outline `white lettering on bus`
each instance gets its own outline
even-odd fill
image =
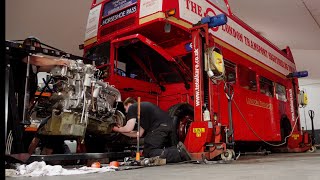
[[[284,56],[275,49],[262,40],[256,35],[253,34],[249,31],[230,18],[228,18],[228,23],[220,27],[210,28],[209,33],[215,36],[246,53],[261,62],[268,66],[269,66],[282,74],[286,75],[291,72],[295,72],[295,67],[294,63],[289,60],[284,54]],[[183,5],[179,5],[180,8],[181,18],[189,22],[195,23],[199,21],[201,17],[208,16],[213,16],[223,13],[206,1],[184,0],[178,0]],[[219,31],[220,28],[223,31]]]
[[[292,118],[292,121],[295,121],[294,109],[293,94],[292,89],[289,89],[289,93],[290,105],[290,110]]]
[[[246,100],[247,104],[263,108],[271,110],[273,109],[273,107],[271,103],[260,101],[262,100],[254,99],[247,97]]]
[[[223,27],[222,25],[222,30],[226,32],[235,38],[242,42],[243,42],[243,37],[242,33],[241,33],[230,26],[228,25],[224,25]]]
[[[134,6],[132,7],[127,9],[116,14],[106,18],[102,21],[102,25],[104,25],[112,22],[119,19],[131,14],[136,12],[137,8],[138,7]]]
[[[199,66],[200,68],[199,61],[199,49],[195,49],[194,52],[195,58],[194,62],[195,64],[195,68],[194,66],[195,70],[194,79],[195,80],[194,84],[195,88],[194,87],[196,96],[195,98],[196,106],[200,106],[200,70]]]

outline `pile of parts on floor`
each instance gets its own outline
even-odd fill
[[[145,158],[140,161],[133,161],[128,159],[124,162],[113,161],[106,165],[102,165],[98,162],[92,163],[91,167],[84,166],[79,168],[67,168],[69,169],[64,168],[60,165],[48,165],[43,161],[40,162],[36,161],[32,163],[27,165],[23,164],[14,164],[12,169],[6,169],[6,177],[24,177],[28,176],[29,177],[46,176],[69,175],[87,174],[92,173],[102,173],[112,171],[124,170],[135,169],[150,166],[158,166],[166,164],[166,159],[163,159],[158,156],[151,158]]]
[[[15,165],[15,169],[6,169],[6,177],[14,177],[27,176],[31,177],[42,176],[46,176],[67,175],[86,174],[93,173],[101,173],[111,171],[115,171],[118,167],[109,166],[98,168],[84,166],[80,168],[66,169],[64,168],[60,165],[48,165],[43,161],[39,162],[37,161],[27,165],[23,164],[17,164]]]

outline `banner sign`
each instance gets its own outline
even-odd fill
[[[108,16],[118,11],[127,7],[136,3],[138,1],[136,0],[115,0],[105,4],[104,6],[103,15],[102,15],[103,17]]]
[[[163,1],[161,0],[140,0],[140,9],[139,14],[140,12],[139,17],[141,18],[148,15],[155,13],[159,11],[162,11]]]
[[[135,6],[137,5],[133,6],[127,9],[121,11],[111,16],[107,17],[106,18],[102,20],[101,25],[105,25],[112,22],[124,17],[134,13],[137,11],[137,6]]]
[[[99,20],[99,18],[101,10],[101,4],[97,6],[90,10],[88,18],[87,23],[85,34],[85,41],[92,38],[97,36]]]

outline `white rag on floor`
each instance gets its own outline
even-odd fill
[[[90,173],[99,173],[111,171],[115,171],[115,167],[110,167],[94,168],[85,166],[80,168],[66,169],[61,167],[63,166],[59,165],[53,165],[55,166],[48,165],[43,161],[40,162],[36,161],[28,165],[18,165],[16,170],[10,169],[6,169],[6,176],[16,177],[23,176],[29,176],[33,177],[38,176],[45,176],[66,175],[86,174]]]

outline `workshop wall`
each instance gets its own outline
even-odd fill
[[[320,129],[320,80],[319,65],[320,50],[298,50],[294,49],[296,50],[292,50],[293,56],[294,56],[297,68],[297,71],[301,71],[306,70],[309,72],[309,76],[306,78],[300,78],[299,81],[300,89],[305,91],[307,93],[308,97],[308,105],[304,108],[300,108],[301,124],[304,128],[306,123],[306,125],[308,130],[311,130],[311,122],[307,112],[310,110],[314,110],[315,114],[314,121],[314,125],[315,129]],[[304,111],[306,112],[306,118],[305,120]],[[313,66],[309,65],[313,64]]]
[[[5,3],[6,7],[5,20],[5,36],[6,40],[20,40],[32,35],[37,37],[44,43],[57,48],[76,55],[83,55],[82,51],[78,49],[79,45],[83,43],[88,14],[92,0],[53,0],[6,0]]]

